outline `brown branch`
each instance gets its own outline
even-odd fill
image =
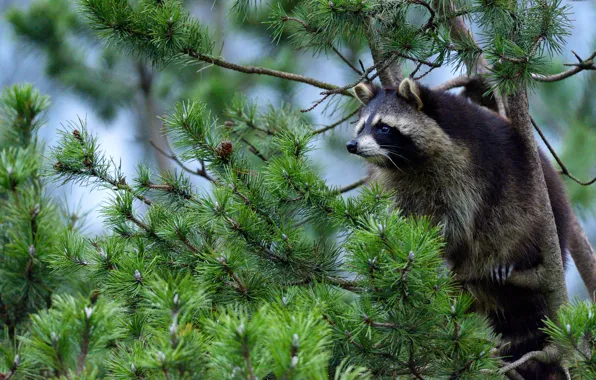
[[[267,162],[268,160],[253,144],[244,137],[239,138],[248,148],[248,150],[264,162]]]
[[[298,74],[285,72],[268,68],[253,66],[246,66],[233,63],[224,60],[200,53],[193,49],[188,48],[184,49],[184,53],[200,61],[231,70],[248,74],[265,75],[293,81],[307,84],[326,90],[333,90],[338,88],[337,86],[312,78]],[[352,96],[352,94],[346,91],[340,93],[346,96]]]
[[[245,294],[247,293],[247,289],[245,285],[240,279],[237,274],[233,272],[231,268],[229,266],[226,259],[223,257],[219,257],[217,260],[221,263],[226,273],[233,279],[241,293]]]
[[[426,8],[429,12],[430,16],[427,22],[423,27],[423,31],[427,31],[426,30],[434,27],[435,26],[435,22],[434,22],[436,14],[434,9],[427,2],[423,0],[408,0],[412,3],[420,5]]]
[[[341,278],[331,277],[327,277],[326,279],[325,277],[325,282],[339,287],[343,289],[351,291],[358,290],[359,288],[357,282],[348,280]]]
[[[360,75],[364,74],[344,56],[338,49],[333,46],[332,45],[332,49],[337,56],[345,63],[355,72],[359,75]]]
[[[369,316],[363,313],[362,317],[365,324],[373,327],[384,328],[392,329],[396,329],[397,327],[398,326],[393,323],[383,322],[378,322],[371,320]]]
[[[204,163],[202,163],[202,168],[194,170],[188,167],[176,156],[171,147],[168,141],[166,139],[166,143],[170,152],[170,153],[165,152],[164,150],[159,147],[151,140],[150,143],[154,149],[156,149],[159,153],[172,160],[185,171],[191,174],[200,176],[204,178],[213,183],[217,183],[217,180],[215,179],[206,171]]]
[[[450,28],[450,35],[452,39],[459,41],[463,39],[467,36],[473,40],[473,35],[466,25],[461,16],[454,17],[450,17],[458,13],[453,1],[450,1],[448,7],[437,7],[439,13],[439,17],[448,17],[447,22]],[[489,64],[484,55],[485,54],[480,54],[477,60],[470,64],[469,71],[481,75],[489,73]],[[503,117],[507,116],[506,104],[502,94],[498,91],[494,91],[493,95],[496,101],[498,113]],[[434,0],[434,4],[438,4],[438,0]],[[446,15],[441,13],[446,12]]]
[[[89,309],[92,311],[87,315],[87,307],[85,310],[85,324],[82,337],[81,350],[78,356],[77,361],[77,365],[76,374],[80,375],[84,368],[85,362],[88,354],[90,339],[91,328],[90,323],[91,314],[93,309]]]
[[[534,360],[542,363],[549,364],[558,361],[559,357],[559,351],[553,346],[546,346],[543,350],[539,351],[532,351],[525,354],[519,359],[502,367],[499,371],[501,375],[505,374],[511,370],[514,370],[531,360]]]
[[[367,183],[370,178],[369,176],[366,176],[351,184],[338,188],[335,190],[336,194],[342,194],[348,192],[357,188]]]
[[[539,134],[542,140],[545,144],[553,157],[561,168],[561,174],[565,175],[577,183],[583,186],[588,186],[594,184],[596,181],[596,177],[586,182],[580,180],[576,177],[570,173],[568,169],[559,157],[541,130],[537,125],[534,119],[530,117],[531,122],[533,126]]]
[[[565,79],[585,70],[596,70],[596,65],[592,64],[589,66],[583,66],[577,65],[571,69],[565,71],[557,74],[552,75],[532,74],[532,79],[541,82],[553,82]],[[595,53],[590,57],[594,58]]]
[[[360,108],[357,108],[349,114],[341,119],[329,125],[319,129],[313,131],[312,134],[315,135],[323,133],[336,127],[340,125],[358,113],[359,109]]]
[[[532,74],[532,79],[543,82],[552,82],[561,80],[569,77],[584,70],[596,70],[596,66],[594,63],[594,58],[596,58],[596,50],[584,61],[576,52],[572,50],[572,52],[578,61],[578,63],[568,64],[564,64],[564,66],[574,66],[573,68],[558,74],[550,75]]]
[[[314,109],[329,97],[333,94],[325,94],[322,98],[318,100],[310,107],[305,109],[301,109],[300,112],[305,113],[312,111]]]

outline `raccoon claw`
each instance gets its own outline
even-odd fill
[[[513,272],[514,266],[509,264],[505,264],[503,265],[499,265],[491,270],[491,277],[492,281],[502,285],[504,285],[509,277],[510,277],[512,272]]]

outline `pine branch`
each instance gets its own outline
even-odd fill
[[[594,64],[594,58],[596,58],[596,50],[586,60],[582,60],[574,51],[573,54],[575,55],[579,62],[574,64],[564,64],[567,66],[574,66],[573,68],[557,74],[552,75],[532,74],[532,79],[541,82],[552,82],[559,81],[565,79],[585,70],[596,70],[596,64]]]
[[[233,63],[217,58],[197,52],[193,49],[185,48],[184,53],[200,61],[231,70],[248,74],[265,75],[307,84],[326,90],[335,90],[339,87],[316,79],[297,74],[280,71],[262,67],[252,66],[245,66]],[[339,94],[351,97],[354,95],[346,91],[340,91]]]
[[[305,22],[305,21],[295,17],[283,16],[281,19],[282,22],[293,21],[301,25],[304,29],[306,31],[313,34],[318,34],[319,32],[314,29]],[[362,75],[362,72],[353,65],[338,49],[331,45],[331,50],[345,63],[355,72],[359,75]]]

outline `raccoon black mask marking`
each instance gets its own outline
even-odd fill
[[[435,92],[407,78],[396,89],[379,89],[367,84],[359,84],[355,89],[356,96],[363,104],[355,130],[355,138],[346,144],[348,151],[361,156],[370,162],[371,177],[396,193],[396,205],[405,214],[431,217],[433,221],[442,225],[446,244],[444,257],[459,281],[476,297],[475,310],[489,317],[495,331],[502,336],[504,347],[501,352],[515,360],[527,352],[544,347],[546,337],[539,329],[546,311],[545,297],[537,290],[514,285],[508,282],[512,271],[531,271],[542,263],[544,255],[538,243],[543,240],[541,201],[537,196],[537,185],[530,180],[533,168],[529,148],[507,120],[487,109],[468,102],[466,98],[443,92]],[[571,210],[558,175],[541,152],[541,159],[562,252],[566,252],[568,228]],[[540,378],[553,369],[542,368],[543,372],[536,368],[523,374],[525,379]]]

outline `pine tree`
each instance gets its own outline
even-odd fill
[[[392,208],[392,193],[372,183],[353,198],[342,195],[365,181],[339,189],[327,185],[308,156],[316,140],[349,117],[320,130],[311,127],[303,114],[289,106],[261,108],[239,95],[229,105],[225,120],[217,120],[201,100],[179,101],[161,120],[172,150],[164,153],[179,166],[176,170],[156,172],[141,164],[134,179],[126,178],[117,163],[105,155],[82,119],[62,129],[60,143],[49,152],[50,170],[58,181],[110,189],[114,196],[102,210],[109,234],[89,238],[68,230],[43,260],[54,276],[77,279],[77,292],[52,291],[51,307],[34,314],[3,342],[0,372],[4,378],[246,378],[450,378],[519,378],[516,368],[528,360],[557,361],[579,378],[594,378],[594,305],[590,302],[567,305],[564,283],[558,249],[547,250],[552,256],[540,270],[536,286],[549,286],[547,329],[553,344],[514,363],[504,363],[497,352],[498,340],[483,317],[472,312],[472,297],[461,292],[442,260],[440,228],[424,218],[407,218]],[[560,51],[568,26],[567,9],[558,2],[487,2],[457,5],[442,1],[303,1],[290,13],[274,7],[269,20],[275,39],[289,26],[298,48],[337,54],[336,44],[344,39],[369,42],[375,65],[361,70],[357,82],[341,87],[301,75],[229,62],[216,55],[208,31],[176,0],[154,1],[84,0],[79,3],[90,24],[108,43],[151,60],[155,64],[208,64],[248,74],[267,75],[308,84],[324,90],[311,109],[332,98],[346,97],[336,104],[352,117],[356,105],[349,90],[361,80],[380,78],[384,85],[396,85],[405,61],[415,62],[413,77],[425,66],[430,70],[445,64],[465,65],[469,73],[441,87],[466,86],[466,95],[508,116],[521,134],[532,140],[525,88],[537,81],[553,81],[593,68],[593,55],[560,74],[544,74],[544,53]],[[483,28],[483,38],[477,44],[460,16],[468,16]],[[196,189],[187,175],[201,176],[211,183],[210,192]],[[235,8],[247,13],[253,4],[240,0]],[[552,215],[545,219],[545,229],[553,229]]]

